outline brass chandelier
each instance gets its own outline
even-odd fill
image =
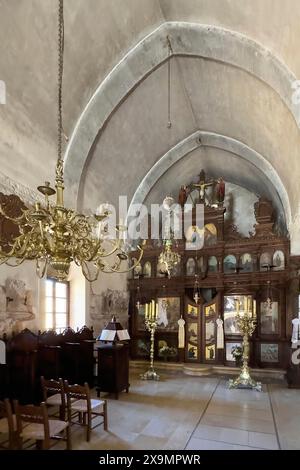
[[[160,254],[158,260],[158,264],[160,267],[160,271],[167,274],[170,279],[171,277],[172,271],[175,267],[176,265],[180,263],[181,259],[181,256],[177,252],[172,250],[173,245],[173,241],[171,238],[169,239],[164,240],[164,246],[163,250]]]
[[[49,181],[36,189],[45,196],[45,203],[36,202],[34,206],[23,211],[20,217],[12,218],[7,215],[0,205],[0,213],[18,226],[19,234],[10,245],[9,250],[3,250],[0,245],[0,264],[5,263],[10,266],[18,266],[26,260],[36,260],[36,273],[41,279],[48,271],[54,279],[65,280],[68,276],[70,268],[72,262],[81,267],[83,274],[87,280],[91,282],[96,280],[100,272],[110,273],[115,272],[127,272],[133,269],[139,264],[143,254],[142,246],[138,245],[139,256],[135,263],[129,268],[123,269],[123,262],[129,262],[129,257],[124,239],[125,227],[116,226],[115,231],[116,236],[111,240],[106,239],[101,231],[102,224],[110,215],[108,211],[92,216],[86,216],[71,209],[66,208],[64,204],[64,180],[62,142],[63,131],[62,118],[62,90],[63,68],[64,34],[63,0],[58,0],[58,139],[57,146],[58,156],[56,166],[55,189],[51,187]],[[49,199],[56,193],[56,204],[51,203]],[[107,262],[109,257],[112,263]]]

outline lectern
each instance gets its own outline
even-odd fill
[[[97,389],[97,396],[100,397],[100,393],[103,392],[114,393],[117,399],[120,392],[124,390],[128,393],[130,384],[129,383],[129,346],[126,341],[130,339],[127,330],[124,330],[120,323],[113,317],[101,334],[98,338],[101,342],[101,345],[97,348],[98,352],[98,373],[96,391]]]

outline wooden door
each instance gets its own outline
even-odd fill
[[[192,301],[187,297],[185,303],[185,322],[186,320],[185,331],[186,338],[185,345],[185,360],[188,362],[203,363],[218,363],[217,344],[217,331],[216,320],[220,313],[220,303],[219,301],[220,297],[218,294],[214,299],[209,302],[197,304]]]

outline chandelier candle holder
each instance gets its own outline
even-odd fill
[[[125,236],[128,229],[120,225],[116,226],[110,240],[105,235],[103,225],[110,214],[107,210],[92,216],[87,216],[66,207],[64,203],[64,191],[65,187],[64,176],[63,143],[62,99],[64,32],[63,0],[58,0],[58,124],[57,159],[55,177],[55,188],[51,187],[48,181],[36,189],[44,196],[44,203],[37,201],[34,206],[24,210],[20,217],[12,218],[6,213],[4,208],[0,206],[0,214],[11,221],[17,226],[19,233],[11,244],[8,250],[3,248],[0,239],[0,264],[5,263],[10,266],[18,266],[26,260],[35,261],[37,274],[41,279],[47,273],[60,281],[67,280],[72,262],[81,267],[82,272],[86,279],[91,282],[96,281],[100,273],[127,272],[136,268],[140,263],[143,253],[143,247],[138,245],[139,256],[135,264],[129,268],[122,263],[130,261],[129,251],[130,247],[126,247]],[[56,202],[49,199],[56,194]]]
[[[145,303],[145,324],[146,328],[150,333],[150,368],[145,373],[140,375],[141,379],[146,380],[156,380],[156,381],[160,380],[160,377],[154,369],[154,341],[155,331],[157,327],[158,311],[158,304],[153,300],[149,303]]]
[[[229,388],[231,389],[235,388],[246,389],[254,389],[258,391],[262,391],[262,386],[261,382],[257,382],[251,378],[250,374],[249,361],[250,350],[249,339],[253,333],[256,327],[257,323],[255,304],[253,304],[252,297],[247,297],[246,308],[245,312],[240,312],[240,308],[239,299],[236,300],[237,310],[237,323],[239,328],[242,333],[243,337],[243,347],[242,364],[241,371],[239,375],[236,379],[229,379]]]

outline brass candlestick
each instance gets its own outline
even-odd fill
[[[253,311],[252,299],[247,298],[247,308],[245,313],[242,316],[239,311],[239,300],[237,300],[237,320],[238,326],[241,331],[243,335],[243,362],[240,374],[236,379],[229,379],[229,388],[239,388],[254,389],[260,391],[262,390],[262,386],[261,382],[257,382],[251,378],[250,374],[250,370],[248,365],[250,348],[249,343],[249,338],[253,333],[256,327],[257,322],[256,317],[256,312]]]
[[[145,310],[145,324],[146,328],[150,333],[150,368],[145,373],[140,375],[141,379],[146,380],[156,380],[156,381],[160,380],[160,376],[156,372],[154,369],[154,341],[155,331],[157,327],[158,308],[158,304],[155,304],[154,300],[147,304],[146,303]]]

